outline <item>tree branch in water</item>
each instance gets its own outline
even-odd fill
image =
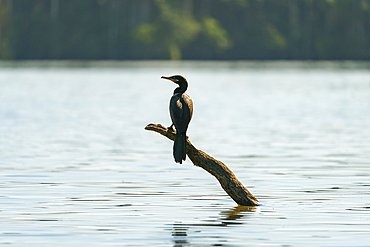
[[[249,206],[255,206],[259,205],[258,201],[243,185],[236,177],[230,169],[225,165],[204,152],[195,148],[187,138],[187,155],[194,165],[202,168],[214,176],[215,176],[225,191],[238,205]],[[176,132],[163,126],[160,124],[149,124],[144,128],[150,131],[154,131],[174,141]]]

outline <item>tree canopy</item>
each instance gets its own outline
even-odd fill
[[[227,59],[345,59],[364,60],[370,58],[370,0],[77,0],[0,0],[0,59],[208,59],[212,60]]]

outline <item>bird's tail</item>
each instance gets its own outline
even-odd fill
[[[173,155],[176,163],[178,163],[182,164],[182,160],[184,160],[185,162],[186,156],[186,133],[176,133],[175,138],[173,149]]]

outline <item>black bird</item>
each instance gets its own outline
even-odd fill
[[[184,93],[187,90],[188,84],[187,80],[183,77],[179,75],[173,75],[175,76],[168,77],[162,76],[161,78],[170,80],[179,85],[174,91],[173,95],[170,100],[169,108],[172,124],[169,128],[173,128],[174,125],[176,130],[174,145],[173,146],[173,155],[176,163],[182,164],[182,161],[186,159],[186,132],[190,121],[192,117],[193,109],[193,105],[192,101],[189,96]]]

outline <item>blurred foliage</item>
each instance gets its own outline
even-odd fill
[[[151,23],[143,23],[136,28],[134,32],[134,37],[138,40],[145,44],[152,44],[153,48],[160,47],[168,52],[172,60],[179,60],[182,56],[181,48],[192,42],[200,33],[204,33],[215,45],[221,49],[226,49],[231,46],[231,42],[225,29],[224,30],[218,20],[210,17],[204,17],[203,21],[196,20],[192,14],[191,10],[186,11],[184,6],[179,5],[179,1],[154,0],[154,2],[159,11],[158,17]]]
[[[216,19],[211,17],[205,17],[203,21],[203,29],[210,41],[215,43],[218,48],[222,49],[226,49],[231,47],[232,46],[232,42],[229,36],[227,31],[222,27],[220,22]]]
[[[149,44],[153,44],[157,47],[163,48],[169,52],[171,59],[178,60],[182,58],[181,47],[189,43],[197,36],[200,31],[200,23],[194,19],[192,15],[181,10],[181,6],[176,6],[173,2],[175,1],[155,0],[154,2],[159,11],[159,13],[152,23],[145,23],[138,26],[135,30],[135,37],[143,43]]]
[[[77,0],[0,0],[0,59],[215,59],[370,59],[370,0]]]
[[[5,59],[10,58],[12,57],[11,52],[11,50],[9,46],[9,28],[10,24],[9,22],[10,18],[9,17],[8,18],[9,12],[6,5],[4,0],[0,0],[0,59]]]

